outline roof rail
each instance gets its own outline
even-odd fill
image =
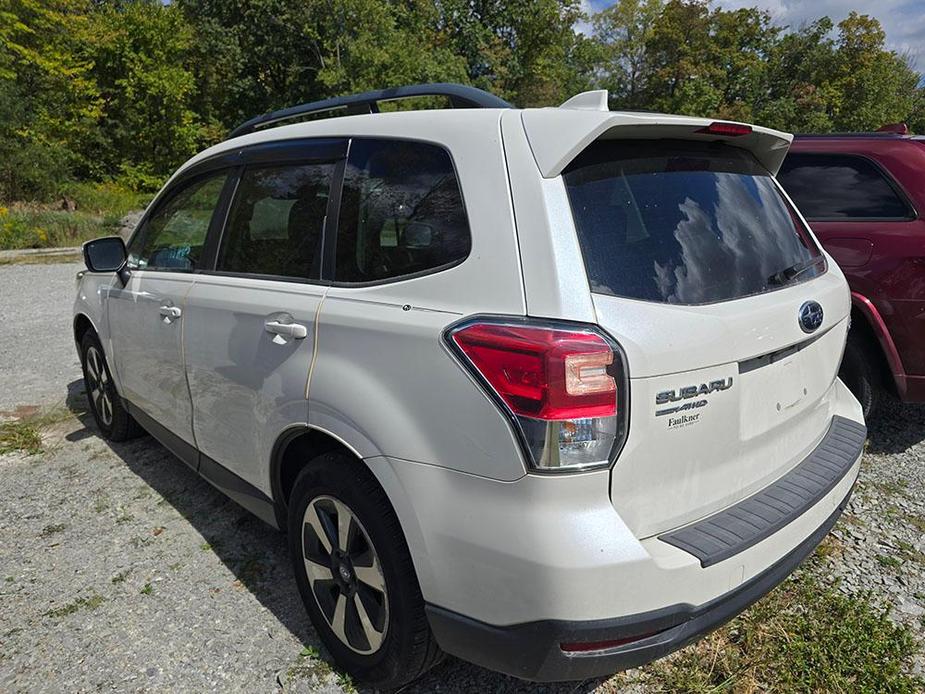
[[[378,113],[378,102],[382,101],[424,96],[446,96],[453,108],[510,108],[511,104],[496,96],[480,89],[453,83],[433,83],[429,84],[410,85],[327,99],[299,105],[276,111],[252,118],[231,131],[227,137],[229,139],[253,132],[262,127],[272,127],[290,119],[309,114],[342,109],[346,111],[345,115]]]

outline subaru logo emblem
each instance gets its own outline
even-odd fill
[[[814,332],[822,325],[824,313],[821,305],[815,301],[808,301],[803,303],[799,310],[798,318],[801,329],[806,333],[810,333]]]

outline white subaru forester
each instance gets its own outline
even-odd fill
[[[728,620],[780,582],[808,555],[836,521],[856,479],[865,433],[860,406],[837,378],[851,307],[845,279],[774,178],[792,138],[766,128],[671,115],[609,112],[605,92],[580,94],[558,108],[519,110],[484,92],[456,85],[423,85],[312,103],[256,118],[182,166],[153,201],[126,248],[118,237],[86,243],[73,325],[93,414],[104,437],[120,441],[145,429],[199,474],[271,525],[287,531],[299,591],[318,634],[338,665],[366,684],[393,688],[418,677],[445,653],[537,682],[609,674],[667,654]],[[380,113],[378,104],[413,95],[447,99],[450,109]]]

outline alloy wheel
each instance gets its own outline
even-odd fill
[[[96,347],[91,346],[86,350],[85,363],[87,382],[87,389],[94,409],[104,426],[108,427],[112,425],[113,419],[113,409],[110,391],[109,377],[104,364],[104,359]]]
[[[377,553],[363,525],[347,505],[332,496],[318,496],[309,503],[304,513],[302,531],[303,560],[310,586],[322,614],[334,633],[341,642],[356,653],[367,655],[374,653],[381,647],[388,629],[388,599],[384,576]]]

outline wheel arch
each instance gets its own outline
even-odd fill
[[[84,336],[89,330],[93,330],[99,337],[99,332],[90,317],[86,313],[80,312],[74,316],[72,325],[75,342],[79,347]]]
[[[281,529],[287,526],[288,501],[296,479],[301,471],[318,455],[334,450],[341,450],[355,458],[361,464],[365,465],[363,458],[356,450],[341,438],[321,428],[306,424],[290,426],[279,435],[272,449],[270,464],[270,486]]]
[[[859,326],[867,333],[872,346],[877,348],[876,352],[882,360],[881,365],[890,376],[888,380],[893,386],[897,395],[902,398],[906,389],[906,374],[898,351],[887,326],[876,306],[865,296],[857,292],[851,292],[852,306],[852,330],[858,330]]]

